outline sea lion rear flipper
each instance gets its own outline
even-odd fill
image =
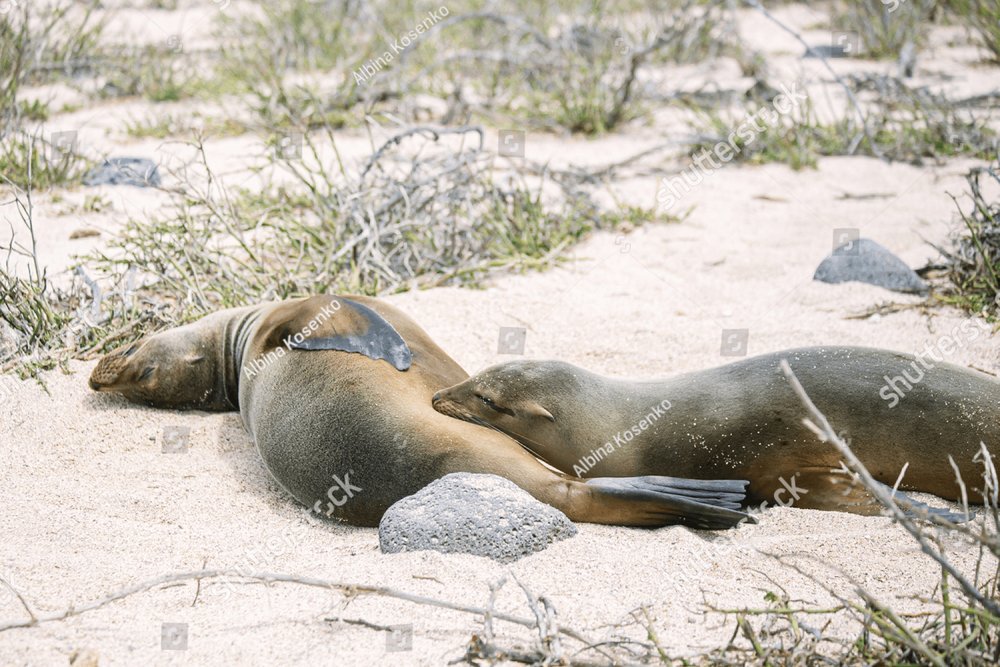
[[[599,495],[605,495],[609,501],[624,499],[643,504],[644,511],[651,513],[651,521],[646,525],[682,524],[704,529],[721,529],[734,527],[744,522],[756,523],[755,519],[747,513],[738,510],[745,495],[743,490],[749,482],[741,480],[693,480],[654,476],[643,477],[595,478],[587,480],[587,486],[599,488]]]
[[[956,513],[946,508],[936,508],[913,498],[898,490],[894,492],[892,488],[886,485],[876,482],[886,493],[892,495],[897,504],[910,518],[925,519],[931,516],[936,516],[947,520],[953,523],[963,523],[975,518],[976,514],[970,510],[968,516],[964,513]]]

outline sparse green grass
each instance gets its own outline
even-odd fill
[[[994,0],[946,0],[943,4],[948,8],[959,24],[966,26],[973,33],[977,35],[981,43],[990,53],[994,62],[1000,63],[1000,4]]]
[[[206,118],[196,117],[203,122],[198,123],[192,122],[196,119],[186,115],[165,113],[148,119],[127,121],[125,129],[128,136],[139,139],[146,138],[164,139],[170,137],[179,137],[187,139],[192,139],[199,135],[206,137],[215,137],[238,136],[246,133],[248,129],[245,124],[236,119],[229,117],[210,116]]]
[[[916,49],[924,45],[931,23],[930,19],[935,6],[935,0],[857,0],[834,5],[834,15],[832,23],[835,28],[857,33],[861,41],[861,56],[869,58],[897,58],[907,43]]]
[[[788,164],[794,169],[814,167],[819,157],[834,155],[867,155],[919,164],[928,159],[938,161],[949,157],[964,156],[989,159],[995,154],[1000,140],[986,118],[981,118],[957,107],[947,99],[924,90],[910,88],[899,79],[878,76],[851,82],[855,90],[874,93],[873,99],[866,107],[868,133],[848,107],[839,114],[839,121],[821,122],[810,97],[786,114],[775,114],[767,102],[749,101],[739,115],[695,108],[697,123],[706,139],[691,148],[692,157],[711,149],[717,141],[725,139],[735,128],[748,125],[747,120],[757,118],[756,127],[764,127],[763,131],[754,132],[751,140],[736,138],[737,154],[735,160],[755,164],[776,162]]]
[[[89,166],[89,162],[78,153],[68,148],[60,150],[52,146],[48,140],[20,131],[12,131],[0,136],[0,185],[11,183],[22,189],[31,188],[45,190],[53,187],[76,184]]]
[[[18,114],[23,121],[32,122],[43,122],[48,120],[50,115],[50,111],[47,104],[40,100],[32,100],[31,102],[23,101],[18,102],[20,106]]]
[[[10,349],[0,349],[0,372],[16,370],[21,377],[33,376],[42,371],[54,368],[59,357],[54,351],[62,346],[58,336],[71,325],[72,316],[68,309],[53,303],[53,291],[45,279],[30,280],[17,277],[0,269],[0,318],[14,335]],[[34,356],[40,348],[48,351],[44,355]]]
[[[737,52],[737,43],[729,32],[726,3],[686,1],[661,3],[634,2],[627,8],[601,4],[593,6],[589,14],[570,21],[551,19],[547,22],[527,18],[529,14],[457,22],[436,36],[439,54],[443,49],[445,56],[438,68],[428,64],[428,74],[447,71],[448,84],[484,101],[471,109],[471,118],[522,126],[597,135],[608,132],[647,112],[646,92],[641,82],[641,70],[648,66],[702,61]]]
[[[735,624],[733,641],[692,663],[707,666],[749,665],[754,666],[832,664],[848,666],[887,665],[961,665],[986,667],[995,664],[1000,643],[1000,618],[965,598],[958,587],[943,574],[941,587],[927,595],[929,609],[916,617],[902,614],[861,589],[857,598],[840,597],[840,602],[826,608],[792,601],[786,592],[768,591],[760,607],[724,610]],[[857,620],[862,629],[852,638],[831,636],[822,631],[823,625],[837,615],[848,615]],[[995,582],[994,576],[981,582],[981,594],[991,598]],[[935,542],[933,531],[927,530],[927,538]],[[993,537],[986,535],[983,543],[988,543]],[[988,572],[989,562],[982,564]]]
[[[175,102],[192,97],[208,85],[203,79],[200,67],[179,51],[168,45],[150,46],[130,48],[125,45],[108,45],[99,57],[101,64],[95,68],[94,73],[102,76],[105,83],[98,93],[103,98],[132,97],[140,96],[152,102]]]
[[[948,261],[951,286],[941,297],[944,301],[961,307],[971,312],[985,315],[1000,320],[1000,201],[988,199],[982,188],[1000,188],[1000,164],[994,163],[991,167],[974,169],[966,176],[969,189],[967,202],[965,198],[955,199],[962,224],[955,233],[953,246],[945,250]]]
[[[811,100],[807,100],[784,117],[765,115],[771,106],[757,102],[748,103],[745,116],[738,118],[711,110],[696,110],[704,129],[702,133],[722,140],[727,139],[736,128],[743,127],[747,132],[736,134],[732,140],[737,150],[735,160],[752,164],[776,162],[787,164],[795,170],[815,166],[818,157],[846,151],[851,125],[847,122],[831,125],[819,123],[813,109]],[[692,146],[691,155],[695,157],[704,152],[711,152],[717,141],[707,140]]]
[[[368,13],[359,11],[362,6],[351,3],[336,6],[304,0],[280,0],[276,2],[264,2],[257,0],[254,11],[220,16],[219,38],[223,43],[221,57],[214,71],[214,78],[250,97],[252,107],[267,130],[274,132],[297,128],[339,127],[350,121],[360,124],[362,114],[346,115],[360,101],[352,72],[374,54],[377,43],[380,50],[388,48],[384,42],[392,35],[389,28],[367,20]],[[330,81],[323,87],[301,74],[319,75]],[[399,14],[406,14],[406,4],[399,7]]]
[[[167,115],[161,115],[156,117],[144,120],[127,121],[125,127],[126,132],[128,136],[139,139],[146,138],[150,138],[163,139],[169,136],[173,136],[177,134],[179,125],[178,121],[174,117]]]
[[[25,120],[41,121],[47,118],[48,110],[45,104],[39,101],[26,102],[20,95],[23,86],[52,80],[60,75],[59,69],[48,66],[52,62],[63,62],[90,52],[95,48],[102,34],[103,24],[93,18],[97,1],[76,3],[83,6],[76,13],[71,12],[73,3],[56,1],[43,6],[25,2],[10,6],[6,12],[0,13],[0,134],[18,129]]]
[[[605,133],[645,112],[638,70],[650,63],[694,62],[736,50],[735,40],[725,27],[726,3],[718,1],[634,2],[625,7],[595,4],[581,20],[579,7],[566,2],[568,15],[523,2],[484,11],[479,2],[451,3],[446,17],[397,54],[391,47],[397,37],[414,28],[440,5],[411,2],[391,5],[373,4],[370,12],[358,12],[354,4],[332,9],[306,0],[285,0],[260,6],[260,11],[225,19],[221,34],[225,47],[215,75],[237,79],[249,94],[263,126],[273,131],[361,125],[366,114],[411,120],[416,112],[409,100],[418,93],[446,100],[451,108],[445,115],[453,124],[482,120],[592,134]],[[389,50],[393,53],[359,84],[354,73]]]

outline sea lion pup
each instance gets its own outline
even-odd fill
[[[374,527],[391,504],[451,472],[490,473],[506,477],[542,501],[559,508],[573,521],[639,526],[679,523],[708,528],[730,527],[748,518],[739,509],[746,481],[705,482],[656,477],[585,481],[549,470],[513,440],[497,432],[443,416],[430,407],[433,392],[466,379],[468,375],[407,316],[384,302],[364,297],[317,296],[217,312],[191,324],[162,332],[104,357],[94,369],[89,386],[98,391],[118,392],[130,400],[160,407],[211,410],[238,410],[269,472],[295,499],[323,515]]]
[[[813,347],[773,353],[660,381],[628,381],[603,377],[566,363],[550,361],[516,361],[492,367],[432,397],[438,412],[492,427],[512,437],[552,467],[584,477],[665,474],[694,478],[744,478],[750,480],[746,500],[867,514],[879,513],[879,504],[846,474],[836,450],[803,425],[804,408],[778,366],[786,358],[807,392],[877,480],[892,486],[906,466],[900,489],[929,492],[950,500],[961,499],[961,491],[948,457],[954,458],[974,503],[982,483],[983,464],[974,461],[982,442],[995,451],[1000,447],[1000,383],[989,376],[948,364],[884,350],[853,347]],[[910,507],[957,518],[897,493],[897,498]]]

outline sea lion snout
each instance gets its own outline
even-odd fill
[[[128,364],[128,359],[142,343],[137,342],[129,347],[114,351],[102,357],[92,372],[89,381],[89,385],[92,390],[99,391],[109,390],[118,381]]]
[[[448,397],[448,389],[436,391],[431,400],[433,409],[441,414],[460,419],[469,420],[470,415],[467,410],[462,409],[461,405]]]

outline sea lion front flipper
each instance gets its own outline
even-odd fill
[[[291,349],[312,350],[336,350],[359,353],[376,360],[382,359],[393,365],[397,370],[404,371],[410,367],[412,356],[408,346],[392,325],[370,308],[362,304],[339,296],[338,301],[353,309],[367,321],[369,327],[363,332],[348,332],[330,337],[304,337],[302,341],[290,343]]]
[[[594,478],[586,481],[586,486],[599,488],[601,494],[617,500],[624,499],[647,505],[647,510],[657,518],[657,525],[675,523],[703,529],[722,529],[735,527],[742,523],[757,523],[752,516],[733,507],[733,502],[737,508],[744,495],[741,491],[730,491],[738,485],[747,485],[746,481],[707,481],[701,491],[691,488],[700,484],[700,480],[683,480],[668,477],[646,476],[644,477]],[[712,489],[721,483],[723,490]],[[703,494],[699,497],[691,496],[692,492]],[[709,500],[712,491],[714,496]]]

